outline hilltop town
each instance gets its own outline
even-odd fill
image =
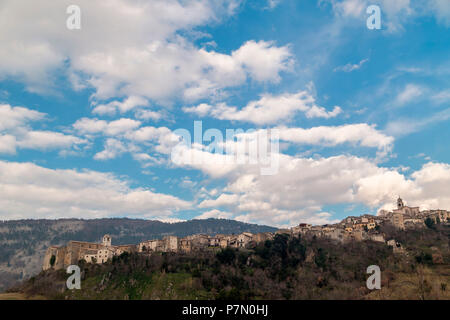
[[[426,224],[448,223],[450,216],[450,211],[438,209],[421,211],[419,207],[410,207],[405,205],[400,196],[397,201],[397,208],[391,211],[381,210],[376,217],[368,214],[356,217],[348,217],[335,224],[316,226],[309,224],[301,223],[297,226],[287,229],[281,229],[275,232],[269,232],[253,234],[246,232],[236,235],[217,234],[213,236],[202,234],[196,234],[181,238],[172,235],[166,236],[161,239],[153,239],[134,244],[116,246],[112,244],[111,235],[104,235],[101,243],[94,243],[78,241],[69,241],[67,245],[62,247],[52,246],[47,249],[43,264],[43,270],[54,269],[62,269],[72,264],[76,264],[81,260],[91,263],[103,264],[114,257],[127,252],[149,253],[156,252],[182,252],[186,253],[217,248],[244,248],[254,246],[258,243],[273,239],[276,234],[286,234],[290,236],[296,236],[301,235],[307,238],[319,237],[328,238],[339,242],[360,241],[369,240],[383,243],[392,247],[394,252],[401,253],[404,248],[394,239],[388,239],[380,230],[380,225],[390,225],[395,228],[401,230],[413,229],[426,227]]]

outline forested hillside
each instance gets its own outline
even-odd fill
[[[217,219],[197,220],[175,223],[166,223],[157,221],[134,219],[103,219],[89,220],[66,219],[62,220],[29,220],[7,221],[0,222],[0,292],[17,282],[36,274],[40,271],[46,248],[51,245],[63,245],[70,240],[76,240],[94,242],[98,242],[104,234],[111,234],[113,244],[136,244],[144,240],[160,238],[166,235],[175,235],[181,237],[193,234],[201,233],[213,235],[219,233],[229,234],[245,232],[268,232],[276,230],[275,228],[244,223],[232,220]]]
[[[450,299],[450,280],[449,225],[437,225],[426,229],[402,231],[389,228],[383,230],[388,237],[398,239],[405,250],[401,253],[394,253],[393,248],[383,243],[370,241],[355,241],[340,243],[328,239],[277,234],[274,238],[245,249],[232,248],[197,251],[190,253],[125,253],[102,265],[80,262],[81,274],[81,290],[67,290],[65,282],[68,276],[64,270],[50,270],[43,272],[10,291],[21,296],[42,297],[51,299],[251,299]],[[378,265],[381,270],[381,290],[369,290],[366,286],[366,281],[369,276],[366,272],[368,265]]]

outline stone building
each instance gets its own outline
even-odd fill
[[[102,239],[102,243],[94,243],[79,241],[69,241],[66,246],[56,247],[58,246],[52,246],[47,249],[43,262],[43,270],[47,270],[51,268],[57,269],[63,269],[70,265],[76,265],[81,260],[85,260],[89,262],[103,263],[114,256],[120,255],[124,252],[129,252],[137,250],[135,245],[127,245],[115,246],[111,245],[111,235],[104,235]]]
[[[229,246],[230,245],[231,237],[229,236],[224,236],[224,237],[220,239],[219,245],[221,248],[225,248]]]
[[[255,243],[265,242],[267,240],[273,240],[273,233],[258,233],[253,236],[253,241],[257,242]]]
[[[396,228],[401,229],[405,229],[403,215],[401,212],[393,212],[392,217],[391,215],[391,220],[390,220],[393,226],[394,225]]]
[[[393,211],[394,215],[396,213],[413,217],[418,216],[420,213],[420,208],[418,207],[413,207],[405,206],[403,200],[399,197],[397,200],[397,209]]]
[[[237,247],[243,248],[247,246],[252,240],[253,238],[253,234],[245,232],[243,233],[238,235],[237,238]]]
[[[404,249],[400,243],[393,239],[386,241],[386,243],[387,245],[392,247],[394,253],[403,253],[404,251]]]
[[[202,234],[198,234],[194,235],[186,237],[186,238],[191,240],[193,250],[201,250],[208,247],[210,242],[209,237],[208,235]]]
[[[182,239],[179,240],[179,250],[182,252],[188,253],[192,251],[192,244],[191,240],[182,238]]]
[[[372,241],[385,243],[385,238],[383,234],[379,233],[373,233],[368,235],[369,240],[373,240]]]
[[[138,244],[138,252],[177,252],[179,248],[179,241],[178,237],[174,236],[165,236],[162,240],[156,239],[144,241]]]
[[[178,237],[174,236],[166,236],[163,238],[164,246],[164,251],[167,252],[177,252],[178,250]]]
[[[163,240],[156,239],[154,240],[149,240],[139,243],[138,247],[138,251],[140,252],[157,251],[163,251],[164,249],[164,244]]]

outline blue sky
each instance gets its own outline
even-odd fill
[[[106,4],[99,1],[35,1],[31,7],[27,1],[5,0],[0,8],[0,202],[0,219],[129,217],[176,221],[197,218],[219,217],[278,226],[291,226],[303,221],[318,224],[333,222],[346,216],[377,212],[381,208],[390,208],[399,194],[410,204],[428,208],[450,208],[450,171],[448,142],[450,137],[450,2],[443,0],[401,0],[237,1],[158,1],[114,0]],[[276,129],[280,131],[279,168],[275,174],[261,175],[260,164],[220,164],[221,156],[193,145],[183,153],[202,152],[203,163],[174,163],[170,155],[177,143],[176,129],[194,130],[194,121],[202,121],[203,132],[213,127],[225,135],[226,129],[261,130]],[[368,30],[366,9],[371,3],[381,7],[381,29]],[[81,29],[68,30],[66,7],[74,4],[81,9]]]

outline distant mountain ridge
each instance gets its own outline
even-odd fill
[[[0,222],[0,292],[13,284],[39,272],[41,267],[46,248],[51,245],[63,245],[72,240],[99,242],[103,234],[111,234],[113,244],[136,244],[145,240],[161,238],[167,235],[174,235],[180,237],[184,237],[188,235],[201,233],[210,235],[221,234],[236,234],[244,232],[258,233],[263,232],[272,232],[278,230],[273,227],[250,224],[232,220],[218,219],[195,220],[173,223],[166,223],[160,221],[122,218],[83,220],[79,219],[37,220],[14,220]]]

